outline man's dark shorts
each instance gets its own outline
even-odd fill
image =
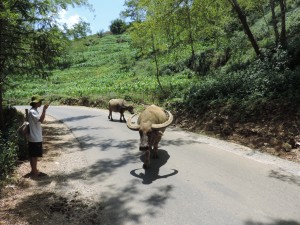
[[[29,152],[29,157],[42,157],[43,155],[43,151],[42,142],[28,142]]]

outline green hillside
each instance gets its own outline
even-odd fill
[[[58,69],[54,71],[52,75],[44,79],[30,76],[20,77],[14,77],[13,81],[15,88],[8,91],[5,97],[11,100],[16,104],[27,104],[31,95],[36,94],[44,96],[55,104],[83,104],[101,107],[102,102],[106,103],[108,99],[117,97],[130,99],[137,104],[141,103],[146,104],[155,103],[159,100],[163,101],[165,99],[160,99],[161,92],[158,88],[156,77],[152,74],[154,69],[152,63],[149,59],[138,61],[134,59],[135,53],[130,44],[128,35],[108,35],[100,38],[95,35],[82,39],[73,41],[70,46],[68,54],[62,58]],[[172,90],[171,98],[181,97],[182,90],[186,89],[193,82],[193,78],[189,78],[183,74],[177,74],[174,76],[161,76],[160,81],[166,90]]]

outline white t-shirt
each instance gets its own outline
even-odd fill
[[[38,110],[34,108],[31,108],[28,113],[28,119],[30,130],[29,136],[28,137],[28,141],[31,142],[42,142],[42,129],[40,120],[40,116]]]

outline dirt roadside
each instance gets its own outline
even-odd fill
[[[16,181],[14,185],[7,185],[1,193],[0,200],[0,225],[14,225],[69,224],[106,224],[103,218],[102,212],[103,208],[99,202],[96,206],[87,196],[82,194],[91,190],[81,181],[87,177],[80,171],[86,164],[78,142],[68,128],[62,123],[47,115],[46,121],[43,125],[44,145],[44,156],[38,161],[38,167],[42,172],[47,174],[47,176],[36,178],[29,177],[28,173],[30,170],[29,162],[27,161],[20,164],[17,169],[14,176]]]

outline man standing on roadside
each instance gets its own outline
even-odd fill
[[[39,96],[32,96],[30,105],[32,106],[28,113],[28,119],[30,131],[29,133],[28,140],[29,154],[31,170],[30,174],[35,177],[40,176],[47,175],[37,170],[37,165],[38,157],[42,157],[43,155],[43,151],[42,142],[43,140],[42,135],[42,131],[41,122],[42,124],[45,118],[46,112],[46,111],[49,105],[47,104],[44,105],[41,115],[40,115],[38,111],[38,107],[41,107],[43,99]]]

